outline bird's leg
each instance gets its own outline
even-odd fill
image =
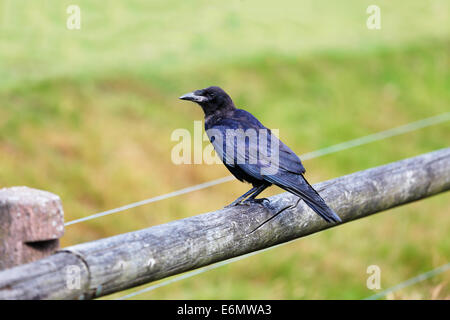
[[[265,184],[263,184],[259,186],[258,186],[256,191],[247,199],[243,201],[246,202],[254,202],[261,203],[265,201],[269,201],[267,198],[255,199],[259,194],[263,192],[266,188],[270,186],[271,185]]]
[[[258,189],[258,187],[254,187],[248,191],[234,201],[229,205],[226,207],[230,207],[235,206],[239,204],[247,197],[251,194],[257,191]]]

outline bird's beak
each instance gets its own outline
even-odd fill
[[[196,102],[202,102],[206,100],[206,98],[202,96],[198,95],[197,95],[193,92],[180,96],[179,99],[184,100],[186,100]]]

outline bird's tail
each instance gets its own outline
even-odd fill
[[[342,222],[341,218],[327,205],[323,199],[311,185],[307,181],[307,180],[300,176],[301,182],[296,184],[295,187],[291,186],[283,188],[301,198],[311,209],[328,222]]]

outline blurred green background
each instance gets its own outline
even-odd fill
[[[267,1],[245,0],[83,1],[0,0],[0,187],[24,185],[54,192],[62,198],[66,221],[228,175],[223,165],[176,165],[171,162],[171,134],[174,129],[186,128],[193,132],[193,121],[204,118],[200,108],[177,99],[183,93],[211,85],[219,85],[232,95],[237,105],[251,111],[268,127],[279,128],[282,140],[300,154],[449,111],[450,91],[450,3],[446,0],[396,2],[351,0],[343,2],[291,0]],[[366,288],[366,268],[373,263],[381,267],[381,285],[384,289],[450,261],[450,197],[443,194],[316,234],[201,275],[140,295],[136,299],[361,299],[376,293]],[[235,181],[68,227],[61,245],[66,246],[152,226],[220,208],[247,190],[248,186]],[[449,122],[305,162],[308,180],[313,183],[449,146],[450,128]],[[450,298],[450,276],[448,272],[387,296],[391,299],[411,299]],[[381,30],[368,30],[366,8],[372,3],[381,7]],[[72,3],[81,7],[81,30],[68,30],[66,9]],[[280,193],[274,186],[263,195]]]

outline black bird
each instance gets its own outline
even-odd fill
[[[320,195],[312,187],[303,176],[305,170],[298,156],[288,147],[276,137],[250,113],[244,110],[236,108],[230,96],[218,86],[213,86],[199,90],[183,95],[180,99],[195,102],[201,106],[205,115],[205,130],[215,150],[227,168],[238,180],[252,184],[253,188],[234,201],[231,205],[236,205],[247,202],[261,202],[268,199],[255,199],[261,192],[273,184],[299,197],[313,210],[321,217],[328,222],[341,222],[339,216],[330,208],[326,204]],[[257,140],[250,134],[246,135],[242,133],[256,132]],[[265,134],[267,140],[263,146],[264,141],[261,137]]]

